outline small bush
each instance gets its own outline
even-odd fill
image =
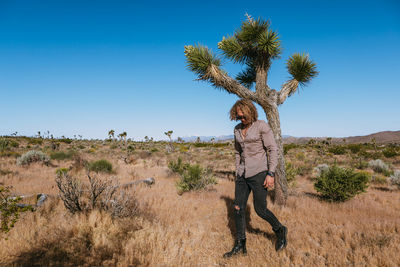
[[[105,180],[101,180],[95,177],[87,176],[89,180],[89,185],[86,185],[79,180],[72,177],[68,174],[68,170],[64,169],[58,169],[56,173],[56,182],[57,186],[60,191],[60,197],[64,203],[66,209],[73,214],[76,213],[88,213],[93,210],[102,210],[107,212],[114,218],[132,217],[136,215],[138,211],[138,203],[135,197],[126,193],[117,183],[117,185],[113,184],[111,179]]]
[[[0,153],[0,157],[13,157],[17,158],[21,156],[21,154],[17,152],[11,151],[3,151],[1,152]]]
[[[210,145],[206,143],[194,143],[193,146],[198,148],[203,147],[207,147]]]
[[[57,140],[60,142],[64,142],[63,143],[69,144],[73,142],[73,140],[69,138],[62,138]]]
[[[286,170],[286,174],[287,182],[290,183],[294,182],[297,174],[297,168],[290,162],[286,162],[285,166]]]
[[[355,154],[361,151],[362,145],[360,144],[351,144],[347,145],[347,148],[354,154]]]
[[[356,159],[356,158],[352,160],[351,165],[352,167],[362,170],[367,168],[368,166],[368,162],[364,161],[360,158]]]
[[[379,173],[385,173],[389,172],[389,168],[387,164],[385,164],[382,160],[378,159],[374,160],[369,161],[368,166],[376,172]]]
[[[6,187],[0,186],[0,232],[8,232],[12,228],[13,228],[15,224],[19,218],[19,214],[26,211],[31,210],[32,212],[33,208],[31,206],[21,207],[18,206],[18,202],[22,199],[19,197],[12,197],[10,190],[10,187]]]
[[[310,165],[306,164],[302,164],[297,167],[297,174],[301,176],[304,176],[310,173],[312,169],[312,167]]]
[[[11,139],[1,138],[0,139],[0,152],[6,151],[10,149],[11,148],[15,148],[19,146],[19,143]]]
[[[299,147],[298,146],[297,144],[291,143],[289,144],[285,144],[283,145],[284,151],[285,156],[289,150],[295,148]]]
[[[43,143],[43,139],[39,138],[29,138],[28,140],[28,144],[37,145],[42,145]]]
[[[394,147],[388,147],[386,148],[382,151],[383,155],[387,158],[391,158],[397,156],[398,154],[398,153]]]
[[[177,160],[178,161],[170,161],[168,164],[169,169],[173,172],[182,175],[184,171],[188,168],[189,164],[187,163],[183,163],[182,159],[179,156]]]
[[[63,160],[70,159],[74,156],[75,152],[71,151],[65,152],[61,151],[59,152],[54,152],[50,154],[50,158],[54,160]]]
[[[342,146],[336,145],[338,146],[333,146],[328,149],[328,151],[336,155],[342,155],[346,153],[346,149]]]
[[[328,200],[333,201],[344,201],[349,199],[362,192],[364,192],[368,185],[369,178],[367,174],[362,172],[358,173],[353,171],[353,169],[343,168],[338,167],[337,165],[334,165],[326,171],[322,171],[320,176],[317,179],[314,185],[315,189],[322,194],[322,197]]]
[[[374,174],[371,176],[370,183],[373,184],[386,184],[387,180],[387,178],[381,175],[378,175]]]
[[[391,175],[389,179],[391,183],[392,184],[398,186],[400,189],[400,170],[395,170],[393,174]]]
[[[179,181],[177,181],[176,185],[178,189],[178,193],[181,194],[188,191],[205,189],[209,185],[215,184],[217,183],[216,179],[212,175],[212,171],[209,169],[203,169],[199,164],[191,165],[189,164],[183,172]]]
[[[305,156],[304,152],[300,152],[295,155],[296,159],[300,161],[304,161],[305,160]]]
[[[216,179],[212,176],[212,170],[202,168],[199,164],[192,165],[188,163],[184,163],[180,157],[178,157],[177,161],[171,161],[167,164],[169,168],[172,172],[180,174],[181,178],[176,184],[178,189],[178,193],[181,194],[187,191],[204,189],[209,185],[217,183]]]
[[[88,168],[90,171],[107,173],[112,173],[112,165],[109,161],[102,159],[101,160],[90,162]]]
[[[11,174],[13,172],[9,170],[4,170],[0,169],[0,176],[5,175]]]
[[[17,159],[17,165],[23,166],[24,165],[28,165],[34,162],[41,162],[47,165],[48,164],[50,160],[49,156],[44,153],[40,151],[39,151],[32,150],[27,152]]]

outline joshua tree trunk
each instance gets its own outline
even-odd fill
[[[283,152],[283,143],[281,133],[280,122],[279,115],[277,107],[269,108],[264,106],[263,108],[268,120],[268,122],[273,132],[278,149],[278,164],[276,168],[275,189],[274,200],[277,204],[282,205],[286,204],[287,194],[287,183],[285,165],[285,160]]]

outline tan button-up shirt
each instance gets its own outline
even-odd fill
[[[242,123],[239,123],[234,130],[235,149],[236,169],[236,175],[241,176],[244,172],[245,178],[253,176],[263,171],[269,171],[274,172],[278,163],[278,155],[277,146],[270,126],[264,120],[257,120],[250,125],[244,138],[242,134]]]

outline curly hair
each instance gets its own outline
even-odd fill
[[[233,120],[237,120],[237,108],[239,108],[243,112],[246,119],[249,119],[250,123],[257,121],[258,117],[258,113],[256,108],[252,102],[253,101],[251,101],[247,99],[240,99],[234,104],[230,110],[230,119]]]

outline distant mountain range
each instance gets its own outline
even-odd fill
[[[396,143],[400,143],[400,131],[383,131],[363,136],[359,136],[341,137],[338,138],[334,137],[331,138],[331,142],[336,144],[351,143],[366,143],[371,142],[374,137],[377,144]],[[220,136],[200,136],[180,137],[186,142],[195,142],[199,137],[202,142],[210,142],[213,137],[216,142],[220,142],[233,140],[233,135],[222,135]],[[320,141],[325,140],[329,137],[296,137],[288,135],[284,135],[282,136],[284,144],[290,143],[303,144],[307,143],[311,139]]]

